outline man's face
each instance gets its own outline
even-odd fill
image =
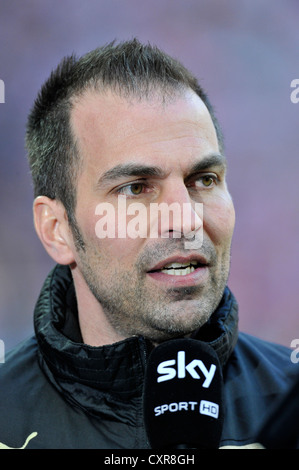
[[[110,92],[102,93],[87,91],[76,103],[72,112],[71,123],[83,163],[77,186],[76,221],[85,244],[85,250],[79,249],[75,252],[77,269],[98,302],[99,310],[120,338],[136,335],[143,335],[157,342],[173,337],[190,333],[207,321],[221,299],[228,277],[230,261],[230,248],[234,225],[234,209],[225,181],[225,159],[220,154],[215,130],[207,108],[198,96],[190,90],[182,93],[165,102],[158,96],[151,100],[127,100]],[[138,201],[145,211],[143,232],[149,233],[149,227],[153,222],[149,216],[151,207],[163,203],[169,206],[174,203],[181,208],[186,207],[189,218],[159,220],[157,236],[139,236],[119,235],[122,230],[119,225],[119,220],[132,221],[132,214],[119,213],[119,198],[120,194],[128,208]],[[109,207],[115,209],[105,213],[107,225],[116,228],[104,239],[96,229],[101,219],[98,207]],[[184,234],[202,229],[203,239],[201,246],[186,247]],[[196,209],[203,204],[203,217]]]

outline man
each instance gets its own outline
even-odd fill
[[[148,448],[149,444],[144,425],[142,397],[146,361],[151,351],[161,343],[180,337],[189,337],[207,342],[218,355],[223,372],[225,415],[220,447],[254,445],[258,426],[269,405],[286,392],[291,382],[290,351],[238,333],[237,303],[227,286],[230,261],[230,251],[235,219],[233,203],[226,184],[226,163],[221,132],[208,98],[194,77],[179,63],[156,48],[133,41],[109,45],[78,58],[65,58],[42,88],[29,117],[27,132],[27,146],[35,191],[34,218],[37,233],[46,250],[57,264],[46,280],[37,303],[34,316],[35,336],[10,353],[0,371],[0,443],[10,447],[47,448]],[[151,208],[179,208],[164,218],[158,210],[152,217]],[[133,235],[129,228],[134,226],[137,207],[144,210]]]

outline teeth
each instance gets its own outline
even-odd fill
[[[184,263],[179,263],[173,262],[175,263],[170,263],[166,265],[165,265],[163,269],[168,268],[175,268],[173,269],[180,268],[184,268],[189,267],[191,263],[190,262]]]
[[[164,267],[164,268],[160,271],[169,275],[175,275],[182,276],[187,275],[195,271],[194,263],[196,265],[197,263],[187,262],[189,263],[170,263]]]

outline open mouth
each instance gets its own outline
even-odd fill
[[[158,272],[173,276],[185,276],[193,272],[197,269],[201,267],[205,267],[206,265],[194,260],[194,262],[192,259],[192,261],[184,263],[179,262],[175,262],[169,263],[164,266],[160,269],[158,269],[150,271],[151,273]]]

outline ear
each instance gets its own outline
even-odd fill
[[[33,209],[34,221],[35,229],[44,247],[48,253],[57,263],[65,265],[71,264],[75,262],[74,253],[74,245],[72,241],[72,237],[65,209],[62,203],[56,200],[53,200],[45,196],[39,196],[34,200]]]

